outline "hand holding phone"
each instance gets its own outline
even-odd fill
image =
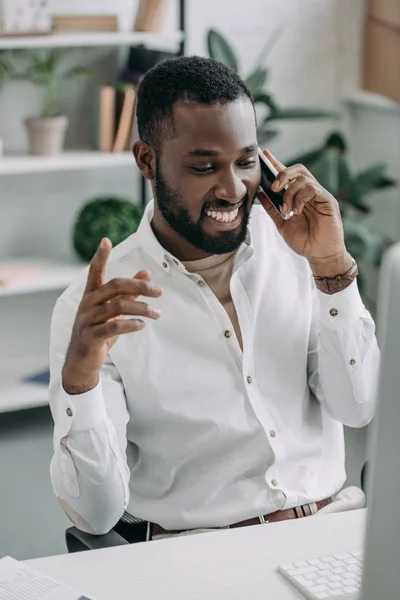
[[[258,152],[260,161],[261,171],[261,179],[260,186],[278,212],[284,220],[287,220],[294,215],[294,211],[287,213],[283,212],[282,208],[284,201],[284,195],[288,186],[286,185],[284,189],[278,192],[273,191],[271,187],[278,174],[277,170],[264,154],[259,147]]]

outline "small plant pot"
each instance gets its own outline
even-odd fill
[[[69,123],[67,117],[62,115],[53,117],[30,117],[25,119],[25,123],[28,135],[29,151],[30,155],[37,155],[46,156],[59,154],[63,150],[66,131]]]

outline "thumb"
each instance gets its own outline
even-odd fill
[[[142,270],[141,270],[132,278],[137,279],[139,279],[147,282],[151,281],[152,275],[150,271],[146,269]]]
[[[279,213],[270,200],[266,193],[260,188],[257,194],[257,197],[263,207],[277,227],[278,231],[281,231],[285,221],[284,220]]]

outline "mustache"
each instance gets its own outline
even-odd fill
[[[215,201],[211,204],[204,207],[204,210],[213,211],[218,211],[218,209],[233,208],[236,206],[240,206],[243,204],[247,205],[249,199],[249,195],[246,193],[240,201],[233,205],[231,202],[219,199],[215,199]]]

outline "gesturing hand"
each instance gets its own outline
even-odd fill
[[[158,297],[162,294],[161,288],[151,282],[151,273],[147,270],[140,271],[132,278],[115,278],[105,284],[104,280],[106,264],[112,248],[109,238],[104,238],[98,248],[90,264],[86,287],[75,318],[69,347],[62,375],[64,389],[69,393],[82,393],[91,389],[97,385],[100,370],[106,360],[107,354],[120,335],[141,330],[145,325],[144,321],[138,317],[143,316],[158,320],[161,313],[144,302],[136,300],[139,296]],[[134,318],[124,318],[128,315]]]

